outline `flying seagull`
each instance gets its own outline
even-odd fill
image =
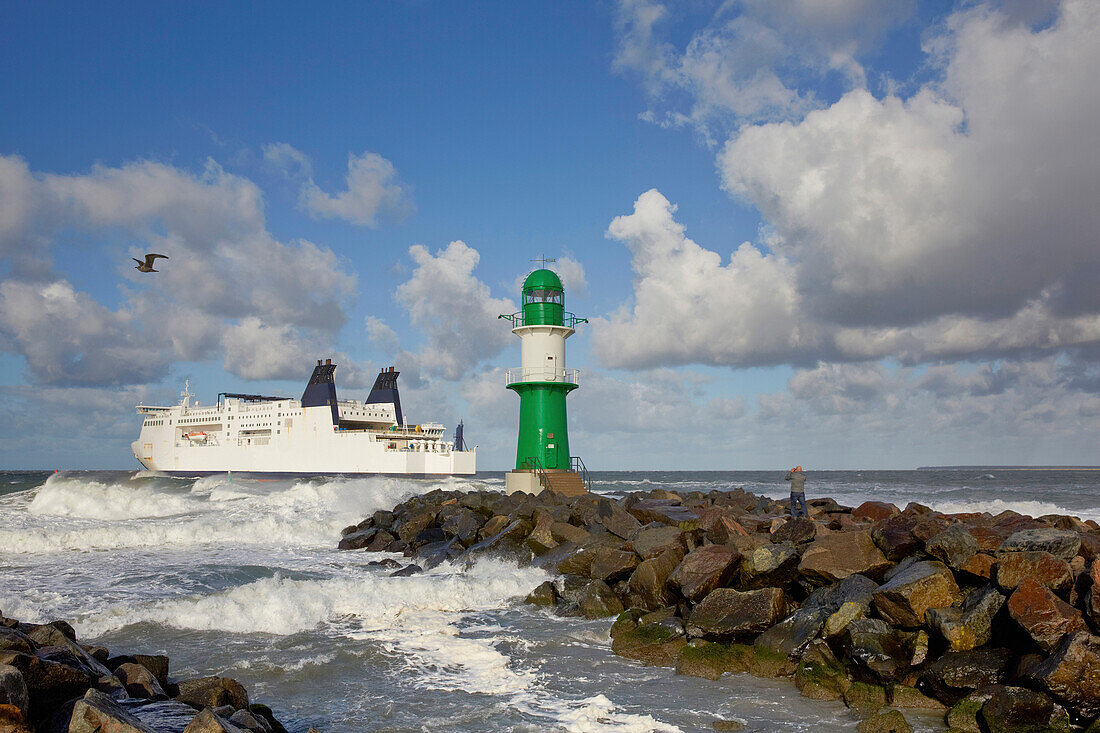
[[[156,258],[161,258],[168,259],[168,256],[161,254],[155,254],[151,253],[145,255],[144,261],[135,258],[131,258],[137,263],[136,269],[143,273],[156,272],[160,271],[153,269],[153,264]]]

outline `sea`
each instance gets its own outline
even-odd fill
[[[244,683],[253,700],[268,704],[291,732],[390,731],[705,731],[719,720],[739,720],[747,731],[854,731],[857,720],[841,703],[805,700],[790,681],[729,674],[717,682],[679,676],[669,669],[645,667],[610,653],[609,622],[559,617],[521,602],[529,591],[549,577],[544,571],[497,560],[439,566],[422,574],[399,578],[369,563],[382,555],[336,550],[341,528],[432,488],[502,490],[502,472],[461,479],[347,478],[326,477],[262,481],[219,475],[187,480],[131,471],[75,471],[67,472],[0,472],[0,612],[28,622],[71,621],[81,640],[116,652],[168,654],[173,677],[221,675]],[[903,505],[913,500],[947,512],[1012,510],[1033,515],[1059,513],[1100,520],[1100,471],[964,469],[957,470],[808,472],[807,497],[830,496],[851,507],[871,498]],[[711,491],[739,488],[781,499],[787,494],[782,472],[636,472],[594,472],[595,491],[612,495],[656,489]],[[944,730],[941,714],[907,713],[916,730]]]

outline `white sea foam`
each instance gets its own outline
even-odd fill
[[[602,733],[608,731],[619,731],[623,733],[648,733],[652,732],[671,733],[680,733],[682,729],[661,722],[648,715],[627,714],[617,711],[617,707],[605,696],[601,694],[586,699],[577,704],[558,718],[558,722],[568,733]]]
[[[1100,508],[1081,510],[1066,508],[1053,503],[1040,501],[1008,501],[1001,499],[965,499],[949,501],[936,501],[929,504],[935,510],[946,513],[980,513],[985,512],[996,514],[1008,510],[1022,514],[1037,517],[1049,514],[1070,515],[1085,519],[1092,519],[1100,521]]]
[[[52,474],[37,492],[28,509],[31,514],[93,519],[112,520],[172,516],[194,511],[199,507],[189,498],[144,487],[125,486],[120,484],[107,484],[86,478],[70,477],[63,474]]]

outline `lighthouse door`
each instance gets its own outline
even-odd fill
[[[546,468],[557,468],[557,451],[556,442],[550,442],[546,444],[544,451],[544,464]]]
[[[548,354],[546,358],[545,367],[545,377],[546,381],[557,381],[558,375],[558,364],[556,356],[552,354]]]

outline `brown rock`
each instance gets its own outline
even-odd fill
[[[0,664],[0,704],[16,706],[24,715],[28,712],[29,696],[27,685],[18,669],[8,664]]]
[[[635,503],[628,511],[643,524],[648,524],[654,522],[675,526],[680,526],[682,522],[698,522],[700,518],[698,513],[680,505],[680,500],[656,499],[649,499]]]
[[[960,524],[953,524],[932,537],[925,544],[925,552],[953,569],[958,569],[967,561],[979,551],[978,541]]]
[[[996,579],[998,585],[1005,590],[1013,590],[1026,578],[1031,578],[1054,590],[1068,590],[1073,582],[1073,575],[1067,562],[1049,553],[1041,551],[1018,551],[1001,554],[997,564]]]
[[[205,708],[198,714],[193,719],[184,730],[184,733],[243,733],[240,728],[215,714],[211,708]]]
[[[1010,615],[1036,642],[1044,651],[1049,653],[1055,649],[1065,634],[1084,629],[1085,624],[1077,610],[1063,601],[1047,588],[1029,576],[1023,580],[1009,598],[1007,606]]]
[[[705,535],[707,539],[716,544],[732,544],[736,538],[749,536],[750,532],[734,518],[728,515],[722,515],[713,524],[711,528],[707,530]]]
[[[1008,536],[1002,532],[998,532],[995,528],[984,526],[969,526],[968,531],[978,544],[978,551],[986,553],[994,553],[999,550],[1000,546]]]
[[[246,690],[235,679],[213,676],[209,677],[188,679],[178,682],[179,694],[175,699],[200,710],[207,707],[217,708],[226,705],[230,705],[235,709],[248,709],[248,696]]]
[[[668,578],[684,556],[682,550],[676,548],[664,552],[660,556],[642,561],[629,579],[628,587],[631,594],[644,609],[653,610],[673,604],[674,598],[666,583]]]
[[[612,640],[612,650],[615,654],[638,661],[651,666],[674,666],[679,652],[687,642],[682,623],[678,618],[669,618],[661,621],[640,625],[633,629],[619,633]]]
[[[553,521],[552,517],[547,513],[543,513],[539,515],[531,534],[526,539],[526,544],[535,555],[541,555],[548,552],[558,545],[557,541],[553,539],[551,528]]]
[[[907,721],[904,715],[900,710],[889,708],[883,708],[860,721],[857,727],[857,733],[912,733],[912,728]]]
[[[609,586],[601,580],[592,580],[586,585],[577,602],[577,606],[584,617],[592,619],[619,615],[624,609],[622,603]]]
[[[628,578],[639,564],[638,556],[633,552],[604,548],[596,548],[588,574],[592,578],[612,583],[620,579]]]
[[[629,539],[642,525],[638,520],[615,501],[605,497],[599,499],[596,514],[596,521],[601,524],[610,532],[623,539]]]
[[[10,651],[0,653],[0,664],[10,665],[19,670],[25,682],[31,700],[34,705],[49,709],[75,697],[82,695],[92,686],[94,680],[87,671],[70,655],[71,664],[65,664],[40,657]],[[57,649],[51,646],[46,649]],[[38,711],[32,711],[36,716]]]
[[[148,726],[121,706],[109,696],[95,689],[89,689],[83,698],[77,702],[73,710],[68,729],[69,733],[155,733],[154,729]]]
[[[806,517],[797,517],[786,520],[771,535],[771,542],[776,543],[783,543],[804,544],[812,541],[817,536],[817,526],[813,520]]]
[[[1040,683],[1043,687],[1080,717],[1091,719],[1100,715],[1100,639],[1083,630],[1065,636],[1057,649],[1045,660],[1030,670],[1029,677]]]
[[[874,606],[879,613],[888,623],[906,628],[917,628],[923,624],[925,613],[928,609],[955,605],[960,597],[960,592],[952,574],[942,563],[931,561],[917,562],[895,575],[874,593]]]
[[[568,523],[569,522],[553,522],[550,527],[551,537],[560,544],[566,542],[571,542],[579,546],[584,545],[589,539],[589,533],[585,530]]]
[[[889,518],[898,514],[899,510],[894,504],[885,502],[873,501],[867,501],[852,510],[851,514],[852,518],[858,521],[865,521],[878,522]]]
[[[978,718],[987,730],[993,733],[1019,733],[1023,731],[1052,731],[1056,730],[1069,731],[1069,717],[1045,694],[1020,687],[1005,686],[995,688],[991,697],[981,708]]]
[[[889,560],[898,561],[912,554],[921,548],[921,542],[913,534],[913,530],[919,519],[910,514],[900,514],[878,523],[872,531],[872,538],[875,543]]]
[[[699,602],[715,588],[727,585],[736,574],[739,566],[740,553],[726,545],[708,545],[694,550],[686,555],[678,566],[668,577],[668,585],[692,602]]]
[[[787,601],[783,591],[777,588],[766,588],[758,590],[743,592],[728,588],[718,588],[705,597],[692,611],[687,624],[688,633],[694,637],[701,637],[716,641],[727,641],[757,634],[766,630],[782,619],[787,609]]]
[[[969,559],[958,568],[959,572],[963,574],[971,581],[988,581],[993,579],[995,572],[996,559],[991,556],[983,553],[977,553]]]
[[[3,733],[34,733],[34,730],[26,718],[24,712],[14,705],[0,703],[0,730]]]
[[[785,586],[792,581],[797,573],[800,559],[798,552],[794,544],[790,542],[778,543],[766,543],[742,555],[740,566],[740,581],[742,589],[752,589],[766,587],[778,587]]]
[[[967,651],[946,653],[926,668],[921,677],[921,685],[946,704],[953,705],[971,692],[990,685],[1000,683],[1004,677],[1006,668],[1013,655],[1009,649],[983,647]]]
[[[136,698],[152,698],[159,697],[167,699],[164,690],[152,672],[142,665],[134,663],[125,663],[118,666],[114,671],[115,676],[119,679],[129,695]]]
[[[805,549],[799,567],[799,573],[810,582],[819,585],[832,583],[857,573],[873,578],[880,577],[891,564],[872,540],[871,532],[866,529],[820,536]]]
[[[683,537],[683,533],[679,528],[665,525],[648,525],[640,529],[631,539],[635,551],[643,560],[656,557],[669,550],[676,549],[683,551],[687,549]]]

